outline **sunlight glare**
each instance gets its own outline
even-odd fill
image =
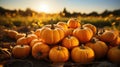
[[[49,13],[49,8],[47,4],[42,4],[41,3],[40,8],[39,10],[43,12]]]

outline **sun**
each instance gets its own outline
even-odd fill
[[[46,4],[41,4],[39,9],[42,13],[43,12],[49,13],[50,9],[49,11],[49,6]]]

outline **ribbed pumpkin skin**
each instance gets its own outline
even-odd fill
[[[29,45],[17,45],[12,49],[12,53],[15,58],[26,58],[29,54],[31,49]]]
[[[108,59],[114,63],[120,63],[120,45],[118,49],[118,46],[115,47],[111,47],[113,48],[109,49],[108,53],[107,57],[108,55]]]
[[[93,61],[95,57],[94,52],[91,48],[84,46],[84,49],[83,49],[80,47],[76,47],[72,49],[71,53],[71,57],[73,61],[79,63],[84,63],[82,64],[88,63]]]
[[[92,39],[93,34],[92,30],[86,27],[82,28],[78,28],[73,31],[73,35],[79,39],[80,43],[85,43],[89,41],[90,41],[91,37]]]
[[[68,20],[67,24],[69,28],[76,28],[81,26],[79,22],[76,18],[72,18]]]
[[[72,36],[68,36],[64,38],[62,42],[62,45],[67,48],[70,49],[71,49],[79,45],[79,41],[76,37]]]
[[[91,42],[86,43],[86,47],[87,46],[93,49],[95,53],[95,57],[98,59],[102,58],[107,54],[108,48],[108,47],[104,42],[100,41],[96,41],[95,43]]]
[[[56,46],[52,48],[51,49],[49,53],[49,58],[52,62],[56,63],[60,63],[65,62],[69,59],[69,52],[67,48],[60,46]]]
[[[97,29],[94,25],[90,24],[84,24],[83,27],[87,27],[91,29],[93,31],[93,35],[95,35],[97,31]]]
[[[99,38],[100,40],[105,42],[109,42],[113,41],[116,37],[116,33],[115,35],[114,32],[110,31],[105,31],[104,33],[99,36]]]
[[[53,45],[57,43],[63,39],[65,35],[65,33],[63,29],[56,27],[53,29],[52,29],[48,27],[43,27],[45,28],[41,29],[41,34],[40,32],[41,38],[42,39],[48,44]]]
[[[56,24],[62,26],[65,31],[66,29],[67,31],[68,27],[66,22],[59,22]]]
[[[35,44],[32,48],[32,55],[34,58],[40,60],[38,59],[43,59],[47,57],[49,55],[50,47],[48,45],[41,42],[39,42]]]

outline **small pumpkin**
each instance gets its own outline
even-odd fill
[[[15,58],[26,58],[29,54],[31,50],[31,49],[29,45],[17,45],[13,47],[12,52],[12,53]]]
[[[16,44],[21,45],[19,44],[28,45],[28,42],[26,36],[24,37],[22,37],[17,40]]]
[[[62,41],[62,45],[67,48],[70,49],[71,49],[79,45],[79,41],[76,37],[72,36],[68,35],[70,36],[65,37]]]
[[[83,27],[87,27],[91,29],[93,31],[93,35],[95,35],[97,31],[96,25],[95,27],[94,25],[87,23],[89,24],[84,24]]]
[[[51,49],[49,53],[49,58],[52,62],[56,63],[60,63],[65,62],[69,59],[69,52],[67,48],[62,46],[56,46],[52,48]]]
[[[65,35],[65,31],[61,28],[57,26],[54,26],[54,24],[51,24],[51,26],[47,26],[42,28],[41,31],[40,36],[41,34],[41,40],[42,38],[45,42],[46,43],[52,45],[56,44],[61,41],[64,37]]]
[[[68,36],[69,35],[73,35],[74,28],[69,28],[65,31],[65,35]]]
[[[37,39],[38,37],[34,34],[28,34],[27,37],[28,44],[30,44],[30,43],[33,39]]]
[[[47,44],[40,42],[36,43],[35,44],[32,48],[32,55],[34,58],[40,60],[38,59],[43,59],[47,57],[49,54],[50,48]]]
[[[8,30],[7,35],[11,38],[15,38],[18,33],[17,31],[12,30]]]
[[[73,36],[77,37],[79,39],[80,43],[85,43],[89,41],[91,41],[89,40],[93,37],[93,33],[92,30],[86,27],[82,27],[80,28],[76,28],[73,32]]]
[[[97,40],[93,38],[92,40],[91,38],[91,42],[86,43],[85,45],[93,49],[93,50],[95,54],[95,58],[98,59],[102,58],[107,54],[108,48],[108,47],[105,42]]]
[[[115,33],[112,31],[107,31],[103,32],[103,33],[99,35],[99,39],[102,41],[107,42],[111,42],[117,37]]]
[[[118,35],[114,40],[110,42],[110,46],[114,46],[112,47],[117,46],[120,44],[120,37]]]
[[[68,27],[66,22],[59,22],[56,24],[62,26],[65,31],[66,29],[67,31]]]
[[[24,33],[19,33],[14,37],[17,39],[22,38],[20,37],[25,37],[27,35]]]
[[[39,39],[40,37],[40,35],[41,29],[38,29],[34,32],[35,36],[36,34]]]
[[[74,62],[85,64],[93,61],[95,57],[94,51],[89,47],[85,46],[83,44],[80,46],[76,47],[72,49],[71,53],[71,57]]]
[[[109,49],[108,54],[109,55],[107,55],[109,60],[114,63],[120,63],[120,44],[119,46],[111,47],[113,48]]]
[[[79,21],[75,18],[72,18],[68,20],[67,24],[69,28],[76,28],[81,26]]]
[[[32,47],[36,44],[34,43],[43,42],[42,39],[33,39],[30,44],[31,48]]]

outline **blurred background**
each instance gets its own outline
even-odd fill
[[[59,21],[63,21],[66,22],[69,20],[67,19],[73,18],[73,17],[78,19],[82,23],[90,23],[96,26],[101,28],[104,27],[108,28],[110,27],[114,27],[120,30],[120,0],[0,0],[0,25],[1,29],[4,28],[12,29],[17,30],[21,29],[27,26],[29,29],[34,30],[34,29],[42,27],[44,25],[49,24],[51,19],[54,19],[53,22],[56,23]]]

